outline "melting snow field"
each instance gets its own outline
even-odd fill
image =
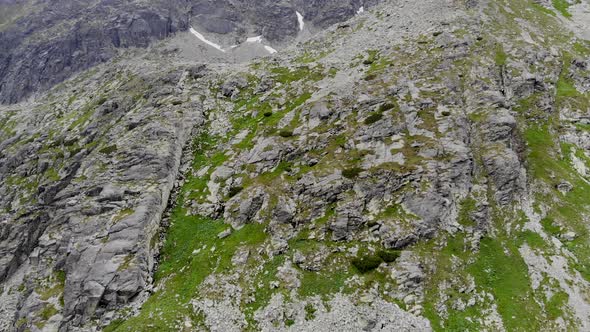
[[[260,36],[252,37],[247,38],[246,42],[251,43],[258,43],[263,45],[266,51],[267,51],[271,54],[277,53],[277,50],[269,46],[265,45],[262,44],[262,41],[263,37],[261,34]]]
[[[218,50],[225,53],[226,51],[218,44],[206,39],[203,34],[199,33],[198,31],[191,27],[190,32],[200,40],[206,44],[213,47]],[[246,43],[258,43],[262,45],[265,49],[265,50],[271,54],[277,53],[277,50],[269,46],[262,44],[263,38],[263,35],[252,37],[247,38]],[[238,47],[238,45],[234,45],[229,48],[232,49]]]
[[[298,18],[299,28],[301,32],[304,28],[305,23],[304,22],[304,18],[302,14],[296,10],[297,20]]]
[[[269,46],[265,45],[264,44],[264,48],[271,54],[278,53],[276,52],[278,51],[273,48]]]
[[[247,38],[246,42],[253,43],[262,43],[262,35],[259,36]]]
[[[220,45],[215,43],[208,40],[200,33],[193,28],[191,26],[190,31],[190,32],[203,42],[213,47],[222,52],[226,52],[225,51]]]

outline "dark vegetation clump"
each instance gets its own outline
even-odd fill
[[[342,175],[345,177],[350,179],[355,178],[364,170],[362,169],[357,167],[353,167],[353,168],[346,169],[342,171]]]
[[[239,186],[235,186],[237,187],[231,187],[229,191],[228,195],[230,198],[235,196],[240,193],[243,189],[243,187]]]
[[[287,130],[281,130],[279,133],[280,136],[284,138],[288,138],[294,136],[293,131]]]
[[[364,120],[365,125],[369,125],[377,122],[383,118],[383,114],[381,113],[373,113]]]
[[[371,256],[368,256],[357,258],[352,259],[351,263],[360,273],[364,274],[376,269],[383,261],[379,256],[375,256],[369,255]]]
[[[392,109],[396,107],[395,106],[393,103],[384,103],[379,106],[377,111],[381,113]]]
[[[97,100],[96,104],[99,106],[104,104],[108,99],[107,97],[101,97]]]
[[[357,271],[363,274],[374,270],[379,267],[382,262],[391,263],[397,260],[400,256],[400,252],[396,250],[390,250],[384,249],[378,251],[375,253],[366,252],[362,253],[359,253],[359,257],[357,257],[351,260],[352,265],[356,268]]]
[[[383,261],[387,263],[391,263],[397,260],[400,256],[400,252],[396,250],[378,250],[377,254]]]
[[[116,145],[111,145],[113,146],[108,146],[100,150],[99,152],[103,154],[110,155],[118,150]]]

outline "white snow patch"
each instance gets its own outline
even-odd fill
[[[276,52],[279,52],[270,46],[264,45],[264,48],[271,54],[278,53]]]
[[[220,45],[208,40],[200,33],[198,31],[191,27],[190,30],[190,32],[203,42],[207,44],[222,52],[226,52],[225,51]]]
[[[364,6],[362,6],[358,9],[357,14],[358,15],[359,15],[363,13],[364,13],[365,9],[364,11]]]
[[[262,43],[262,35],[259,35],[261,36],[251,37],[247,38],[246,42],[253,43]]]
[[[304,21],[304,17],[303,16],[300,12],[296,11],[297,19],[298,19],[299,27],[300,31],[303,31],[305,25]]]
[[[269,46],[265,45],[262,44],[263,39],[263,37],[261,34],[260,36],[252,37],[247,38],[246,42],[251,43],[258,43],[263,45],[266,50],[271,54],[277,53],[277,50]]]

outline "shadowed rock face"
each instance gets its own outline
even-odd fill
[[[7,104],[15,103],[40,91],[46,90],[76,73],[113,58],[117,53],[117,48],[146,47],[153,41],[165,38],[179,31],[187,30],[191,23],[199,26],[208,32],[241,36],[248,32],[262,34],[271,42],[283,42],[293,39],[299,31],[295,10],[302,12],[313,25],[323,28],[353,16],[360,7],[377,2],[372,0],[365,4],[360,0],[336,1],[300,0],[288,2],[233,0],[216,1],[204,0],[180,1],[121,1],[103,0],[97,3],[86,0],[59,0],[55,1],[29,0],[3,0],[0,4],[0,11],[5,11],[9,17],[0,19],[0,103]]]
[[[0,33],[0,44],[4,46],[0,52],[0,102],[5,103],[17,102],[37,91],[44,90],[66,79],[75,73],[112,58],[116,53],[116,48],[133,47],[147,47],[152,40],[165,38],[180,30],[184,30],[189,26],[181,8],[163,4],[145,5],[105,0],[90,8],[87,1],[66,1],[38,2],[32,5],[30,12]]]

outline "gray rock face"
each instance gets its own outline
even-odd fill
[[[336,217],[330,228],[332,231],[332,240],[339,241],[345,240],[359,229],[363,223],[362,212],[364,208],[362,201],[356,201],[352,202],[348,202],[343,204],[336,209]]]
[[[145,6],[138,2],[122,3],[103,1],[88,11],[89,1],[54,1],[50,3],[38,3],[39,9],[24,16],[0,33],[0,44],[4,46],[0,52],[0,103],[13,103],[21,100],[40,90],[45,90],[63,81],[76,73],[113,58],[117,53],[116,48],[147,47],[152,40],[167,38],[176,32],[188,29],[188,22],[183,15],[182,6],[175,6],[174,3],[149,6]],[[45,6],[52,6],[50,10]]]
[[[506,149],[506,150],[490,152],[483,157],[484,165],[491,177],[497,190],[496,196],[499,203],[505,205],[512,201],[519,188],[522,189],[519,185],[518,180],[520,176],[521,168],[521,164],[519,158],[513,151]]]
[[[228,201],[223,218],[235,228],[239,228],[247,223],[251,223],[258,212],[264,203],[265,199],[265,192],[256,188],[253,192],[243,194],[245,198],[240,196],[236,196],[229,201]]]
[[[414,331],[433,331],[427,320],[412,315],[402,310],[396,305],[378,299],[369,303],[362,303],[355,305],[352,298],[340,294],[328,302],[315,301],[311,303],[298,302],[293,304],[286,302],[283,295],[273,297],[268,307],[258,313],[257,320],[262,323],[261,331],[293,331],[295,327],[273,326],[271,322],[277,323],[286,315],[293,318],[298,331],[310,332],[315,331],[326,332],[336,330],[343,330],[359,332],[364,331],[401,331],[405,332]],[[310,319],[306,316],[306,312],[311,305],[315,308],[314,317]]]
[[[0,199],[0,253],[0,283],[21,285],[26,291],[18,294],[5,291],[0,296],[4,303],[18,302],[16,310],[0,307],[0,330],[11,330],[17,320],[32,316],[47,301],[58,300],[51,295],[38,295],[55,287],[63,290],[63,309],[58,301],[52,305],[60,309],[62,317],[60,330],[68,331],[107,311],[127,303],[151,284],[160,221],[176,180],[183,148],[195,125],[204,122],[199,103],[190,102],[183,105],[167,103],[163,100],[174,100],[172,95],[161,96],[153,91],[174,90],[181,81],[155,76],[118,76],[113,70],[100,73],[98,81],[90,80],[75,88],[90,91],[85,93],[71,92],[71,99],[64,102],[56,101],[50,110],[41,104],[1,114],[4,118],[9,117],[13,127],[4,126],[0,140],[5,148],[0,155],[0,192],[9,193]],[[98,89],[92,85],[110,83],[112,88]],[[160,107],[156,109],[150,105],[157,100]],[[101,92],[103,97],[94,96],[91,91]],[[26,132],[27,128],[35,128],[33,132]]]

